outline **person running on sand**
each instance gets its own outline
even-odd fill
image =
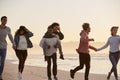
[[[76,50],[79,55],[79,64],[80,62],[79,66],[78,66],[75,68],[70,70],[70,74],[71,78],[74,78],[75,73],[79,70],[83,69],[83,68],[85,64],[86,69],[85,70],[85,80],[89,80],[88,75],[89,77],[90,64],[90,60],[91,60],[89,52],[89,48],[95,50],[96,52],[96,48],[92,47],[94,46],[89,45],[90,40],[91,41],[94,41],[94,39],[90,39],[88,36],[90,31],[90,28],[89,23],[84,23],[82,26],[83,29],[80,34],[80,41],[78,49],[76,49]]]

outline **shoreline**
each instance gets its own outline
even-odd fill
[[[46,67],[40,67],[28,66],[26,64],[23,72],[23,80],[47,80],[47,72],[46,74],[47,70],[46,72]],[[17,71],[18,65],[16,64],[12,64],[11,61],[13,60],[6,60],[4,69],[3,74],[3,79],[6,80],[18,80],[17,76],[18,70]],[[69,71],[65,71],[59,70],[58,71],[57,77],[58,75],[58,80],[73,80],[73,79],[70,78],[70,74]],[[102,74],[96,74],[90,73],[89,78],[91,80],[97,80],[95,79],[100,80],[106,80],[107,74],[106,75]],[[84,74],[79,72],[78,71],[75,75],[75,76],[74,80],[80,80],[80,79],[83,80],[84,80]],[[112,77],[111,75],[111,80],[115,80],[113,75]]]

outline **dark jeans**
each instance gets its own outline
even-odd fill
[[[6,50],[8,49],[0,49],[0,77],[1,77],[3,72],[4,66],[6,55]]]
[[[24,67],[24,66],[27,56],[27,50],[15,50],[16,52],[16,56],[18,57],[19,61],[18,69],[20,73],[21,72],[22,74]]]
[[[57,56],[55,52],[52,56],[47,56],[47,74],[48,78],[51,78],[51,58],[53,62],[53,70],[52,68],[54,77],[57,75]]]
[[[111,71],[111,73],[114,72],[115,77],[118,78],[117,70],[117,66],[120,56],[120,52],[118,51],[119,52],[112,53],[110,52],[109,56],[110,62],[111,60],[112,66],[110,73]]]
[[[74,71],[74,73],[78,71],[79,70],[83,69],[83,68],[85,64],[86,69],[85,70],[85,80],[88,80],[89,73],[90,67],[90,55],[87,53],[79,53],[79,59],[80,65],[76,67],[73,71]]]

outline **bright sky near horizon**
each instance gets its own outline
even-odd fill
[[[60,23],[61,30],[64,34],[65,36],[65,40],[64,38],[63,42],[74,41],[79,41],[79,34],[82,28],[81,29],[81,25],[85,22],[86,22],[90,23],[91,29],[90,37],[95,39],[96,42],[103,42],[107,40],[107,39],[110,35],[110,28],[115,25],[116,26],[120,26],[120,0],[0,0],[0,16],[4,16],[4,15],[8,17],[8,21],[7,25],[12,28],[12,33],[14,36],[14,33],[19,26],[22,25],[26,26],[29,29],[34,33],[34,37],[32,39],[34,43],[39,43],[40,40],[46,31],[48,26],[54,22],[56,22]],[[120,34],[120,31],[117,33]]]

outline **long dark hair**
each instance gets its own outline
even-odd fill
[[[20,35],[20,31],[24,31],[24,32],[23,36],[24,35],[28,32],[25,30],[27,30],[25,26],[20,26],[18,30],[15,32],[15,36],[18,35]]]

